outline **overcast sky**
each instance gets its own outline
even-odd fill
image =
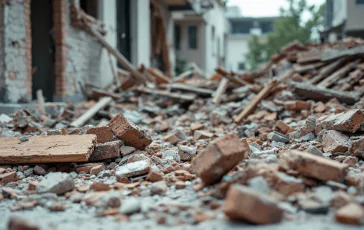
[[[248,17],[248,16],[253,17],[277,16],[279,15],[279,11],[280,7],[287,7],[288,5],[286,0],[229,0],[227,5],[231,6],[236,5],[240,7],[242,12],[243,16]],[[319,5],[325,2],[325,0],[307,0],[308,3],[311,4]]]

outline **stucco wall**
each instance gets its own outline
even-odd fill
[[[218,3],[214,2],[214,8],[204,14],[204,18],[206,22],[205,31],[206,29],[205,50],[206,61],[205,70],[207,75],[210,76],[214,74],[215,68],[219,66],[223,57],[225,57],[225,33],[227,32],[226,23],[225,11],[223,7],[221,7]],[[214,39],[212,35],[212,30],[213,26],[215,29],[215,34]]]
[[[226,68],[229,70],[240,72],[241,72],[238,67],[238,63],[243,62],[245,63],[246,68],[248,67],[246,61],[246,55],[249,51],[248,43],[250,35],[229,35],[227,38],[227,49]]]
[[[347,7],[346,11],[347,13],[347,17],[346,30],[363,30],[364,28],[364,22],[363,24],[364,18],[364,4],[356,4],[356,1],[354,0],[347,0]]]
[[[346,1],[353,1],[351,0],[334,0],[333,9],[333,19],[332,26],[334,27],[339,25],[344,22],[347,17],[347,5]],[[354,1],[356,0],[352,0]]]
[[[150,4],[149,0],[131,0],[131,32],[132,50],[131,48],[132,54],[132,63],[137,66],[143,64],[146,66],[150,66],[150,42],[151,44],[150,35]]]

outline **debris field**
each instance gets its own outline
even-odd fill
[[[0,203],[11,199],[10,211],[16,213],[41,207],[52,212],[64,212],[73,204],[79,204],[85,209],[92,209],[94,214],[91,218],[104,218],[112,216],[114,222],[124,222],[152,219],[156,224],[169,226],[194,225],[216,219],[260,225],[278,224],[284,221],[294,221],[299,214],[332,216],[332,221],[342,224],[364,225],[364,101],[361,97],[364,93],[364,40],[350,38],[340,42],[319,44],[301,44],[296,42],[285,47],[258,71],[241,74],[217,68],[215,75],[209,78],[196,68],[173,78],[167,77],[156,68],[144,67],[137,70],[142,77],[136,80],[132,73],[124,70],[118,70],[118,83],[104,89],[89,85],[84,89],[88,101],[63,106],[42,104],[42,100],[38,100],[39,110],[20,110],[13,114],[0,116],[1,127],[0,156]],[[8,220],[8,229],[40,229],[36,221],[13,217]],[[176,202],[182,193],[192,194],[187,202]]]

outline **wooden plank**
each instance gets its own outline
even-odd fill
[[[19,164],[42,163],[78,162],[87,162],[94,149],[94,145],[96,141],[96,135],[92,134],[86,135],[69,135],[35,136],[30,136],[28,141],[23,142],[19,140],[19,137],[8,137],[0,138],[0,160],[1,164]]]
[[[320,61],[320,59],[322,55],[322,51],[316,49],[312,49],[312,50],[301,52],[300,51],[297,55],[297,63],[307,63],[311,62]]]
[[[103,98],[102,98],[91,108],[78,118],[71,123],[71,126],[75,127],[79,127],[83,125],[89,120],[99,111],[105,108],[112,100],[112,98],[110,97],[105,97]]]
[[[359,63],[358,59],[357,61],[349,63],[337,71],[335,72],[325,79],[318,84],[317,85],[317,86],[324,87],[326,88],[331,86],[333,84],[338,80],[343,77],[353,69],[355,68],[355,66]]]
[[[181,100],[192,101],[196,99],[196,95],[194,94],[185,94],[173,93],[169,91],[165,91],[153,89],[148,88],[141,86],[136,89],[136,90],[143,93],[152,94],[160,96],[171,97],[169,98]]]
[[[39,110],[40,114],[44,114],[42,115],[46,114],[45,107],[45,103],[42,90],[40,89],[36,92],[38,107],[38,112]]]
[[[212,101],[213,103],[218,104],[220,103],[222,94],[224,94],[228,86],[229,80],[225,78],[221,80],[217,90],[216,91],[214,95],[214,97]]]
[[[318,101],[322,101],[324,102],[330,100],[330,99],[335,98],[341,102],[348,104],[354,104],[359,100],[356,94],[352,94],[352,93],[329,89],[311,85],[303,83],[295,83],[293,82],[289,84],[294,87],[294,91],[297,95]]]
[[[171,83],[173,84],[169,84],[170,89],[174,89],[178,90],[189,91],[200,95],[204,95],[211,96],[214,92],[214,91],[209,89],[201,88],[191,85],[179,83]]]
[[[348,59],[340,59],[324,67],[320,70],[319,74],[310,80],[311,85],[312,84],[316,84],[322,80],[323,79],[327,77],[341,67],[341,65]]]
[[[147,69],[148,73],[154,77],[155,81],[156,84],[160,84],[169,83],[170,81],[170,79],[166,76],[158,69],[152,67],[148,67]]]
[[[362,45],[350,49],[338,50],[333,49],[331,50],[325,51],[320,58],[322,62],[323,61],[334,60],[343,57],[348,57],[360,55],[364,54],[364,45]]]
[[[278,85],[278,81],[277,80],[273,80],[265,87],[260,91],[258,95],[256,95],[252,102],[237,116],[234,119],[235,122],[238,123],[244,118],[251,114],[258,104],[267,97],[272,90]]]
[[[232,82],[239,87],[247,85],[249,85],[249,83],[239,78],[238,78],[234,75],[221,68],[216,68],[215,70],[220,76],[228,79]]]

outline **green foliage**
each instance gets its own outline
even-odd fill
[[[272,32],[268,34],[264,42],[260,41],[256,36],[253,36],[249,43],[250,52],[247,56],[247,61],[250,68],[252,70],[256,69],[260,64],[267,61],[271,55],[278,53],[282,47],[296,40],[302,43],[313,42],[312,35],[317,34],[319,29],[323,26],[324,14],[324,5],[317,7],[307,4],[306,0],[287,0],[290,6],[286,9],[280,8],[280,18],[275,21]],[[309,15],[308,20],[303,20],[303,15]]]

